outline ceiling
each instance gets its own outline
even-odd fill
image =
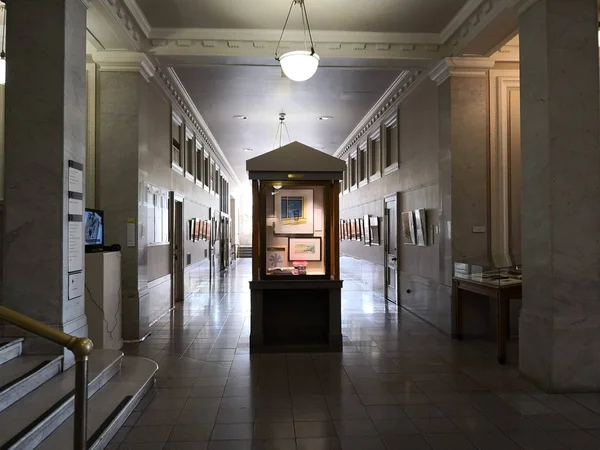
[[[403,71],[396,68],[372,70],[358,70],[346,68],[320,69],[313,78],[303,83],[296,83],[282,76],[278,66],[262,66],[218,65],[201,67],[176,67],[176,72],[240,179],[245,179],[245,160],[279,147],[275,139],[279,121],[278,114],[283,111],[287,114],[286,122],[291,139],[333,154],[362,118]],[[248,120],[233,119],[233,115],[246,115]],[[319,116],[332,116],[333,120],[321,121]],[[288,135],[284,132],[282,144],[289,143]],[[245,152],[243,148],[251,148],[253,152]]]
[[[465,17],[482,1],[478,0],[305,0],[317,51],[321,56],[321,66],[313,78],[303,83],[295,83],[284,77],[273,55],[292,0],[124,0],[151,44],[147,50],[164,66],[173,68],[240,180],[246,180],[245,160],[273,148],[279,113],[285,111],[291,138],[331,154],[335,152],[396,79],[406,70],[428,68],[442,56],[441,44],[458,27],[456,17]],[[299,8],[295,5],[282,45],[285,52],[295,48],[303,36]],[[247,115],[248,121],[233,120],[233,115]],[[319,121],[319,116],[333,116],[333,120]],[[244,152],[243,148],[253,148],[254,152]]]
[[[468,0],[307,0],[306,5],[311,26],[315,30],[350,31],[368,32],[439,33],[458,12]],[[291,0],[137,0],[139,6],[152,27],[165,28],[214,28],[237,29],[281,29],[290,6]],[[293,29],[303,29],[298,15],[293,15],[288,25]]]

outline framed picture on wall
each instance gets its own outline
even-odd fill
[[[266,251],[266,255],[267,261],[266,259],[267,268],[271,268],[270,269],[283,267],[284,260],[285,256],[285,247],[267,247]]]
[[[379,218],[374,216],[369,218],[369,224],[371,239],[371,244],[374,245],[380,245],[380,233]]]
[[[194,229],[194,223],[195,219],[190,219],[188,222],[188,240],[193,241],[194,239],[193,231]]]
[[[200,240],[200,235],[201,225],[202,221],[200,219],[196,218],[195,221],[195,225],[194,230],[195,240],[198,241]]]
[[[339,239],[341,240],[345,239],[343,237],[343,221],[344,220],[340,219],[339,224]]]
[[[355,219],[350,219],[350,240],[356,240],[356,226]]]
[[[371,244],[370,222],[370,217],[367,213],[365,216],[364,214],[362,225],[363,223],[363,235],[364,245],[366,246],[370,246]]]
[[[428,243],[427,238],[427,232],[426,209],[419,209],[414,211],[414,217],[416,237],[416,242],[418,246],[427,246]]]
[[[364,219],[360,218],[355,220],[357,220],[357,239],[358,241],[362,241],[363,237],[363,226],[364,228],[363,220]]]
[[[279,189],[275,195],[275,216],[276,218],[274,230],[275,234],[314,234],[314,193],[312,189]]]
[[[350,224],[349,220],[345,220],[344,223],[344,230],[345,240],[350,240]]]
[[[288,252],[288,257],[289,261],[321,261],[321,238],[319,237],[294,238],[290,237],[289,239]]]
[[[416,236],[414,220],[414,216],[412,211],[407,212],[403,212],[401,215],[402,220],[403,240],[403,244],[408,245],[416,245]]]

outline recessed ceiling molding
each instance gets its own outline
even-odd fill
[[[150,42],[154,45],[148,51],[157,56],[234,56],[257,57],[272,57],[276,47],[276,42],[251,41],[213,40],[195,40],[155,39]],[[441,58],[445,56],[442,52],[442,47],[438,44],[413,44],[407,43],[401,44],[380,42],[376,44],[362,43],[346,43],[334,42],[330,43],[320,44],[319,51],[320,58],[343,58],[380,59],[382,51],[386,52],[385,57],[391,59],[424,59]],[[285,49],[294,47],[292,43],[282,43],[280,48]]]
[[[147,45],[147,40],[137,21],[130,12],[124,0],[96,0],[90,4],[90,10],[95,10],[113,20],[110,20],[117,25],[121,33],[127,41],[131,48],[139,51],[144,49]]]
[[[337,157],[343,157],[368,131],[390,108],[396,107],[406,96],[415,87],[427,77],[421,76],[424,72],[420,70],[408,70],[401,73],[392,84],[363,118],[334,154]]]
[[[202,137],[205,143],[213,152],[213,156],[217,158],[220,166],[226,168],[230,177],[237,186],[240,186],[240,181],[214,136],[193,102],[178,76],[172,68],[161,69],[160,67],[156,69],[157,77],[162,82],[161,84],[173,99],[175,99],[180,109],[186,114],[188,118],[196,128],[197,133]]]
[[[92,59],[97,64],[100,71],[112,71],[121,72],[138,71],[148,81],[154,76],[156,64],[146,54],[138,52],[118,51],[100,51],[92,53]]]
[[[429,73],[431,79],[439,85],[452,76],[477,77],[486,76],[491,68],[495,65],[495,60],[488,58],[466,57],[464,58],[446,58],[438,63]]]
[[[212,29],[190,28],[152,28],[148,36],[151,39],[174,39],[251,41],[278,42],[281,35],[281,30],[241,29]],[[388,43],[441,44],[440,35],[436,33],[396,33],[374,32],[340,31],[312,30],[313,39],[318,50],[319,44],[330,42],[352,43],[356,42],[369,44]],[[302,30],[286,30],[285,41],[295,43],[304,43],[304,34]]]
[[[124,0],[124,2],[133,17],[139,26],[145,37],[149,36],[152,29],[144,13],[143,13],[136,0]]]

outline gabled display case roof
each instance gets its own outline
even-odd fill
[[[340,180],[347,164],[340,159],[334,157],[299,142],[295,141],[289,144],[257,157],[247,160],[246,166],[250,179],[267,180],[303,179],[308,180]]]

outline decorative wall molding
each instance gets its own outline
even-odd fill
[[[468,0],[467,2],[451,20],[444,28],[440,34],[440,40],[444,43],[448,41],[469,18],[477,9],[481,4],[485,0]]]
[[[147,45],[147,39],[137,19],[130,11],[126,4],[126,0],[95,0],[94,3],[108,14],[119,27],[134,48],[139,51],[144,49]]]
[[[97,64],[100,71],[122,71],[126,72],[133,71],[139,71],[148,82],[154,76],[156,69],[155,64],[145,53],[121,51],[102,51],[91,54],[93,60]]]
[[[511,143],[511,128],[509,122],[513,113],[510,108],[510,94],[520,90],[520,74],[518,70],[499,71],[490,71],[490,179],[491,253],[495,258],[508,258],[515,252],[512,246],[510,229],[512,220],[511,205],[511,166],[510,161]],[[515,263],[507,260],[494,261],[498,267]]]
[[[136,0],[123,0],[129,11],[135,20],[146,38],[150,35],[152,29],[146,17],[139,6]]]
[[[220,39],[192,39],[156,38],[151,40],[148,51],[156,55],[177,55],[238,56],[261,57],[273,57],[277,46],[277,41]],[[441,52],[442,46],[438,43],[391,43],[387,42],[367,43],[355,40],[351,42],[331,41],[315,43],[317,53],[323,58],[331,57],[356,58],[366,59],[375,58],[398,59],[435,59],[443,56]],[[285,41],[281,43],[280,49],[285,52],[298,48],[300,44],[292,41]]]
[[[520,49],[518,44],[514,44],[510,42],[498,49],[495,53],[490,56],[490,58],[497,62],[520,62]]]
[[[163,89],[175,103],[182,114],[186,116],[188,120],[194,127],[198,137],[202,139],[205,146],[209,148],[212,152],[212,156],[217,159],[219,165],[226,168],[228,173],[229,178],[236,186],[240,186],[240,181],[214,136],[205,122],[188,93],[175,72],[172,68],[162,68],[158,67],[156,70],[156,76],[155,78]]]
[[[495,62],[494,60],[487,58],[472,57],[458,58],[446,58],[439,62],[429,73],[431,79],[439,85],[452,76],[475,77],[480,77],[487,76],[490,69],[494,66]]]
[[[402,100],[408,95],[410,91],[418,85],[424,78],[422,70],[414,70],[403,72],[386,91],[379,100],[364,117],[333,155],[342,159],[363,136],[368,133],[371,127],[384,117],[386,112],[397,107]]]
[[[85,7],[88,8],[89,8],[91,0],[80,0]]]

